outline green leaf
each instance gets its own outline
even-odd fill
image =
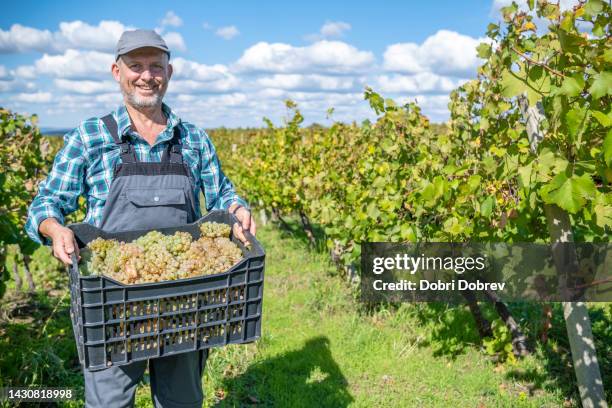
[[[603,228],[612,226],[612,206],[608,206],[604,204],[598,204],[594,206],[594,212],[596,216],[596,223],[599,227]]]
[[[560,43],[562,48],[565,53],[574,54],[579,54],[581,50],[581,47],[585,44],[586,40],[582,37],[578,35],[561,30],[557,30],[558,35]]]
[[[587,199],[592,199],[596,194],[596,187],[590,176],[586,174],[580,176],[572,175],[569,179],[565,172],[559,174],[552,179],[551,182],[543,186],[540,190],[540,192],[545,203],[554,204],[571,213],[577,213],[585,204]]]
[[[474,191],[480,186],[482,181],[482,177],[479,175],[474,175],[470,176],[467,182],[467,184],[469,188],[469,192],[473,192]]]
[[[459,222],[458,218],[453,217],[451,218],[446,220],[443,225],[444,230],[454,236],[461,234],[464,230],[463,224]]]
[[[592,111],[591,113],[597,120],[601,125],[607,128],[612,126],[612,118],[608,115],[600,111]]]
[[[426,205],[431,206],[436,204],[438,198],[442,196],[446,188],[446,182],[442,177],[438,176],[434,178],[433,182],[427,184],[423,190],[421,194],[422,199],[424,200]]]
[[[526,188],[531,185],[532,174],[533,170],[533,162],[530,162],[524,166],[520,167],[518,170],[519,179],[520,183],[523,188]]]
[[[589,91],[593,98],[598,99],[606,95],[612,94],[612,72],[603,71],[597,74],[593,77],[593,81],[589,89]]]
[[[584,78],[580,75],[576,75],[574,76],[565,78],[560,89],[559,93],[565,95],[569,97],[573,97],[579,95],[584,87]]]
[[[517,4],[513,2],[513,3],[507,6],[501,8],[500,11],[505,21],[510,21],[513,14],[517,12],[518,10],[518,6]]]
[[[598,22],[596,22],[593,27],[592,32],[595,36],[599,37],[603,37],[605,34],[605,29],[604,25],[603,25]]]
[[[569,32],[573,31],[574,27],[574,22],[573,13],[568,11],[564,13],[564,17],[560,25],[560,28],[567,32]]]
[[[572,140],[576,140],[579,136],[584,128],[587,121],[586,119],[588,114],[588,111],[586,107],[577,106],[568,111],[565,117],[565,123],[567,127],[568,131],[568,135]]]
[[[403,240],[411,242],[416,242],[417,238],[413,227],[407,224],[402,224],[400,228],[400,236]]]
[[[377,219],[380,215],[381,214],[377,206],[375,201],[372,201],[368,206],[366,210],[368,216],[372,219]]]
[[[586,3],[585,8],[585,13],[591,16],[596,14],[602,11],[603,9],[603,4],[601,0],[590,0]]]
[[[480,208],[480,213],[485,217],[489,217],[491,214],[495,204],[495,200],[493,196],[489,196],[481,203]]]
[[[478,56],[479,57],[483,59],[486,59],[490,57],[492,51],[490,45],[486,43],[481,43],[476,48]]]
[[[527,86],[525,82],[509,71],[505,71],[502,76],[501,81],[502,88],[501,92],[502,96],[509,98],[514,97],[521,94],[527,90]]]
[[[608,167],[612,167],[612,130],[610,130],[607,134],[603,144],[604,160],[606,164]]]
[[[384,100],[379,94],[375,92],[370,88],[368,86],[364,94],[364,99],[368,100],[371,107],[375,112],[377,114],[384,112]]]
[[[544,5],[542,9],[542,13],[544,17],[550,20],[556,20],[559,16],[560,12],[559,5],[557,4],[544,3]]]
[[[551,83],[550,74],[541,67],[537,66],[529,69],[528,81],[528,85],[535,91],[542,93],[546,93],[550,92],[551,88]]]

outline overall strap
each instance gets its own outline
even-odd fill
[[[122,163],[135,163],[139,160],[137,160],[133,146],[128,142],[122,140],[118,134],[118,126],[112,114],[109,114],[101,118],[102,121],[108,130],[116,144],[120,147],[120,155]]]
[[[166,162],[179,164],[183,164],[183,159],[181,151],[182,147],[180,143],[180,138],[181,134],[180,129],[180,125],[175,125],[173,132],[173,136],[169,143],[168,148],[164,152],[162,157],[161,162]]]

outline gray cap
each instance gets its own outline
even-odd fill
[[[118,60],[119,56],[128,53],[133,50],[145,47],[152,47],[157,48],[167,53],[170,59],[170,52],[164,40],[159,34],[152,30],[137,29],[132,31],[124,31],[121,36],[116,46],[115,59]]]

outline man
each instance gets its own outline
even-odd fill
[[[51,243],[54,255],[66,264],[71,264],[71,255],[79,252],[72,231],[63,225],[65,215],[77,209],[79,196],[84,195],[87,201],[86,221],[107,231],[160,228],[188,223],[200,218],[199,192],[203,190],[207,210],[228,209],[241,223],[234,226],[235,235],[245,243],[244,229],[255,235],[256,226],[245,201],[237,195],[231,182],[223,173],[213,145],[204,131],[180,119],[168,106],[162,103],[173,69],[169,63],[170,51],[162,38],[152,30],[125,31],[117,43],[115,63],[111,67],[112,75],[120,85],[124,104],[106,117],[87,119],[64,137],[64,146],[56,157],[50,175],[40,184],[38,193],[30,207],[26,230],[31,238],[38,242]],[[151,392],[156,407],[201,407],[203,399],[201,377],[208,352],[190,352],[149,361]],[[87,407],[116,407],[133,406],[136,387],[146,368],[146,361],[94,372],[84,370]]]

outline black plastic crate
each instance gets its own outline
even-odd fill
[[[73,265],[69,267],[71,298],[71,316],[80,362],[86,368],[93,371],[137,361],[233,344],[250,343],[260,338],[262,309],[265,252],[257,240],[250,233],[244,232],[251,245],[246,247],[232,235],[231,240],[242,249],[243,259],[224,273],[163,282],[127,285],[105,276],[81,276],[74,254]],[[107,233],[89,224],[70,224],[80,249],[97,237],[130,242],[152,230],[147,230]],[[204,222],[216,222],[231,225],[236,221],[234,216],[222,211],[213,211],[194,223],[179,227],[155,229],[164,234],[173,234],[178,231],[190,232],[195,239],[200,237],[199,225]]]

